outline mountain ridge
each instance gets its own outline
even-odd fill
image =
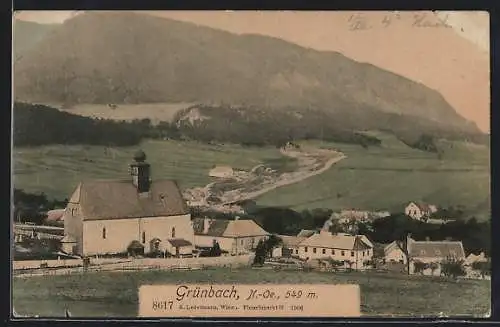
[[[280,108],[292,106],[317,108],[333,112],[361,112],[367,107],[386,112],[422,117],[460,127],[467,131],[479,131],[476,126],[458,114],[446,101],[442,95],[422,84],[381,69],[369,63],[358,63],[337,52],[327,52],[308,49],[281,39],[252,34],[240,35],[190,23],[132,13],[84,13],[66,21],[15,64],[15,94],[18,100],[36,102],[91,103],[203,102],[210,103],[228,103],[234,105],[253,105],[272,108]]]

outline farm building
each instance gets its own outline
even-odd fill
[[[410,259],[409,270],[409,274],[416,274],[419,266],[425,264],[424,269],[420,273],[427,275],[441,275],[441,263],[450,260],[455,260],[460,261],[465,259],[465,254],[462,242],[458,241],[416,241],[411,238],[411,236],[408,236],[406,241],[407,251]]]
[[[474,255],[476,254],[471,253],[467,256],[464,262],[465,265],[471,265],[475,263],[476,262],[488,262],[489,259],[486,257],[484,252],[482,252],[478,255]]]
[[[303,259],[323,259],[330,258],[334,260],[347,262],[353,269],[363,269],[366,265],[367,261],[371,260],[373,256],[373,245],[365,235],[358,235],[355,236],[342,234],[333,234],[327,230],[323,230],[307,238],[298,245],[299,249],[298,256]]]
[[[161,252],[176,256],[180,256],[192,254],[194,237],[189,210],[175,181],[167,180],[160,180],[152,181],[150,177],[150,165],[145,162],[147,156],[140,150],[134,157],[134,161],[130,166],[131,178],[123,180],[103,180],[83,181],[77,186],[70,199],[64,214],[64,232],[66,237],[63,250],[67,253],[73,253],[83,256],[99,254],[110,254],[130,252]]]
[[[210,177],[221,178],[230,178],[234,176],[234,170],[229,166],[217,166],[210,170],[209,175]]]
[[[410,217],[417,220],[425,220],[429,218],[433,213],[437,212],[437,207],[434,205],[432,205],[420,202],[410,202],[405,208],[405,214]]]
[[[46,221],[53,222],[58,222],[63,220],[65,209],[54,209],[56,210],[51,210],[47,212],[47,216]]]
[[[214,240],[218,242],[221,249],[232,254],[237,254],[246,253],[255,248],[261,239],[266,239],[270,234],[252,220],[248,219],[225,220],[221,220],[206,218],[195,218],[193,222],[195,245],[199,247],[209,247],[213,245]]]
[[[401,263],[406,264],[407,262],[407,257],[402,248],[398,245],[397,241],[393,241],[393,242],[389,244],[384,247],[384,258],[385,262],[394,263]]]
[[[305,236],[295,236],[279,235],[279,236],[282,241],[282,248],[281,252],[282,256],[287,257],[294,256],[298,256],[299,252],[299,247],[300,243],[306,240],[308,238]],[[308,235],[311,236],[315,233]]]

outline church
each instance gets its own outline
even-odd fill
[[[162,253],[166,256],[180,257],[192,254],[194,241],[194,234],[189,209],[176,182],[171,180],[152,180],[150,176],[151,168],[146,161],[146,154],[142,151],[138,151],[134,157],[134,161],[130,165],[130,177],[123,180],[99,180],[83,181],[77,186],[70,199],[64,212],[64,237],[61,243],[63,252],[84,256],[104,254],[119,254],[132,252],[141,254],[150,252]]]

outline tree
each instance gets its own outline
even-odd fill
[[[219,243],[218,244],[217,240],[214,239],[213,242],[213,244],[209,251],[209,256],[211,257],[215,257],[220,256],[222,252]]]
[[[465,276],[466,274],[465,268],[464,268],[462,260],[449,259],[441,263],[441,272],[444,276],[449,277],[456,279],[458,277]]]
[[[266,245],[265,245],[263,240],[261,238],[258,243],[255,251],[255,255],[253,265],[261,266],[264,264],[266,256]]]
[[[266,256],[270,256],[274,248],[279,245],[282,244],[282,239],[277,236],[273,234],[271,234],[264,242],[263,241],[266,254]]]
[[[414,272],[417,273],[423,274],[424,271],[428,268],[428,264],[420,261],[414,261]]]
[[[396,241],[396,244],[403,253],[406,259],[406,270],[409,275],[410,273],[410,262],[411,258],[409,253],[408,250],[408,241],[409,235],[406,235],[404,239]]]

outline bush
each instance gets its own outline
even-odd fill
[[[429,266],[428,264],[420,261],[415,261],[414,264],[414,272],[417,273],[423,274],[423,273]]]
[[[459,260],[455,260],[451,259],[453,260],[448,260],[441,263],[441,274],[442,274],[447,277],[455,278],[467,275],[465,269],[463,265],[463,261]]]

